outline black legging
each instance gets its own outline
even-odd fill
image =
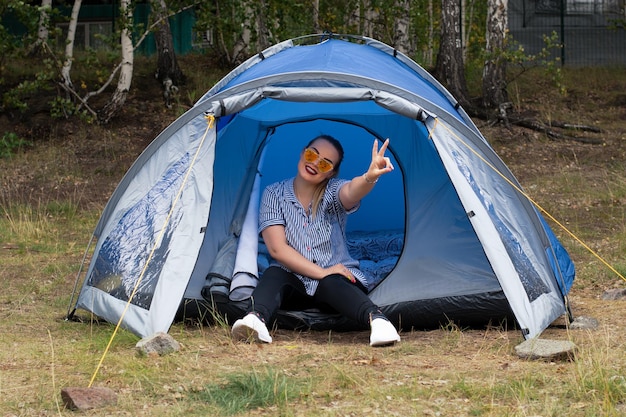
[[[251,312],[255,312],[268,324],[284,301],[295,298],[319,304],[325,304],[331,307],[344,316],[353,320],[362,325],[369,325],[370,315],[380,315],[380,309],[369,299],[360,281],[354,284],[341,274],[332,274],[319,281],[317,289],[313,296],[307,296],[304,284],[293,274],[277,266],[272,266],[265,271],[252,295]]]

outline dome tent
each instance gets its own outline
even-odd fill
[[[308,141],[319,134],[331,134],[342,142],[346,154],[340,177],[352,178],[368,168],[372,141],[390,139],[388,151],[396,169],[383,177],[348,221],[349,250],[371,277],[369,297],[402,329],[422,328],[452,321],[473,325],[513,318],[526,338],[537,336],[558,317],[567,312],[566,296],[574,280],[574,267],[568,255],[538,211],[524,195],[519,184],[454,98],[427,72],[397,50],[370,38],[350,36],[317,35],[281,42],[250,58],[217,83],[189,110],[158,135],[133,164],[109,200],[94,231],[94,253],[75,306],[122,326],[143,337],[168,329],[180,311],[205,302],[232,321],[245,311],[252,287],[268,261],[255,227],[259,192],[268,183],[294,175],[299,153]],[[315,328],[351,328],[331,313],[285,306],[278,321],[285,326],[305,325]]]

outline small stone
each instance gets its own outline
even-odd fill
[[[608,290],[603,293],[601,297],[604,300],[608,300],[610,301],[626,299],[626,288],[622,289],[616,289]]]
[[[143,339],[136,344],[136,349],[141,353],[148,355],[152,355],[156,354],[161,355],[165,355],[180,350],[180,344],[168,334],[162,332],[158,332],[151,336]]]
[[[104,407],[117,404],[117,394],[111,389],[103,387],[75,388],[70,387],[62,389],[61,396],[64,404],[68,409],[85,411],[86,410]]]
[[[594,330],[599,327],[599,323],[597,319],[590,317],[580,316],[575,319],[570,325],[570,329],[585,329]]]
[[[540,339],[534,338],[525,341],[517,346],[515,348],[517,355],[521,358],[529,359],[562,360],[569,360],[573,359],[575,353],[576,347],[573,342],[556,340]]]

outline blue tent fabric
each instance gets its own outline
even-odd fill
[[[327,41],[313,46],[306,46],[285,50],[282,54],[269,57],[260,65],[256,65],[229,82],[224,88],[225,89],[251,81],[286,72],[298,74],[309,72],[323,73],[344,74],[352,78],[361,77],[365,80],[375,80],[420,96],[457,117],[461,118],[451,102],[447,100],[439,90],[433,89],[431,84],[421,74],[416,75],[412,70],[403,64],[399,64],[393,57],[375,48],[364,49],[357,56],[351,53],[352,44],[344,42]],[[311,79],[308,85],[320,86],[320,79]],[[291,81],[291,84],[302,85],[302,80]],[[334,86],[342,85],[338,82],[328,84]],[[347,84],[360,83],[358,79]]]
[[[457,102],[431,75],[401,53],[380,42],[365,37],[318,36],[281,42],[250,58],[215,85],[187,112],[162,132],[135,162],[112,196],[93,234],[99,239],[76,305],[112,321],[120,319],[124,298],[113,293],[110,283],[133,282],[142,268],[152,272],[146,301],[134,301],[121,324],[142,336],[168,329],[174,319],[195,303],[225,316],[229,322],[243,314],[249,302],[241,293],[231,298],[233,274],[249,274],[248,286],[268,263],[261,240],[248,247],[258,247],[258,264],[250,271],[234,271],[239,249],[249,234],[243,232],[253,188],[293,176],[300,151],[309,140],[320,134],[332,134],[343,143],[346,159],[339,177],[350,178],[362,174],[369,164],[372,141],[390,139],[388,151],[397,170],[383,177],[348,221],[349,249],[371,278],[369,297],[403,329],[424,328],[452,321],[474,325],[513,319],[526,337],[535,337],[567,310],[566,298],[575,276],[574,264],[552,230],[525,195],[519,183]],[[356,326],[330,311],[285,305],[278,317],[279,326],[350,330]],[[147,245],[130,245],[140,239],[143,228],[126,219],[143,217],[147,221],[173,209],[176,214],[164,227],[169,231],[152,258],[146,255]],[[198,155],[184,164],[186,182],[181,183],[180,162],[185,155]],[[149,198],[150,192],[163,186],[158,198]],[[180,204],[172,196],[181,195]]]

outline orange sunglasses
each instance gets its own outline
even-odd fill
[[[316,165],[320,173],[326,173],[332,170],[334,166],[332,162],[325,158],[321,158],[318,152],[315,148],[309,147],[304,150],[304,160],[308,163],[313,163],[317,162]]]

